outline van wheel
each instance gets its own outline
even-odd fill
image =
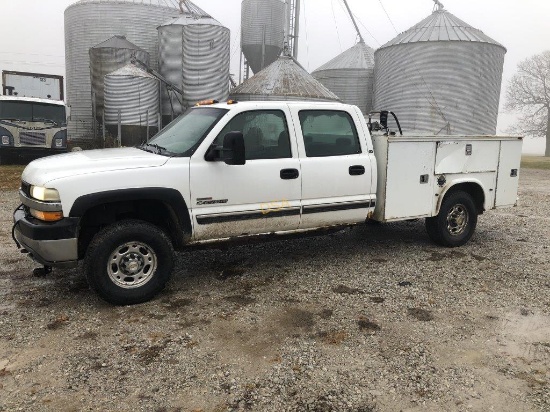
[[[130,305],[142,303],[150,300],[164,288],[171,275],[173,267],[173,247],[169,238],[161,229],[147,222],[136,220],[124,220],[116,223],[103,229],[95,235],[88,248],[85,260],[85,267],[86,275],[89,285],[106,301],[115,305]]]
[[[426,227],[429,237],[436,243],[448,247],[456,247],[464,245],[470,240],[474,233],[477,225],[478,213],[472,197],[467,192],[457,191],[446,196],[442,204],[439,214],[434,217],[426,219]]]

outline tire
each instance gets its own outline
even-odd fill
[[[138,220],[123,220],[103,229],[95,235],[88,247],[85,260],[85,270],[87,279],[91,288],[96,291],[101,298],[114,305],[132,305],[149,301],[163,289],[170,278],[173,267],[173,246],[168,236],[159,228],[149,223]]]
[[[440,245],[448,247],[458,247],[464,245],[470,240],[474,233],[477,225],[478,215],[477,209],[472,198],[468,193],[461,191],[456,191],[447,195],[443,201],[439,214],[434,217],[426,219],[426,229],[429,236],[434,242]]]

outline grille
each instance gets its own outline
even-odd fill
[[[46,135],[45,133],[35,132],[30,132],[26,131],[28,132],[21,132],[20,135],[20,143],[24,145],[31,145],[35,146],[42,145],[42,146],[46,144]]]

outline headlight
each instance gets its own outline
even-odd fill
[[[38,200],[50,202],[60,202],[60,197],[58,191],[55,189],[51,189],[43,187],[31,186],[30,193],[32,197]]]
[[[54,148],[65,148],[67,145],[67,130],[65,129],[66,130],[61,130],[56,133],[53,138],[51,143],[51,147]]]
[[[1,145],[4,146],[12,145],[13,143],[13,136],[11,132],[5,128],[4,127],[0,127]]]

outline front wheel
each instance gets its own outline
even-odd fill
[[[436,243],[448,247],[456,247],[464,245],[470,240],[474,233],[477,225],[478,213],[472,197],[467,192],[457,191],[446,196],[442,204],[439,214],[434,217],[426,219],[426,227],[429,237]]]
[[[86,276],[89,284],[104,300],[115,305],[131,305],[145,302],[151,299],[164,288],[171,275],[173,267],[173,249],[171,241],[161,229],[147,222],[136,220],[124,220],[116,223],[103,229],[94,237],[87,250],[85,262]]]

